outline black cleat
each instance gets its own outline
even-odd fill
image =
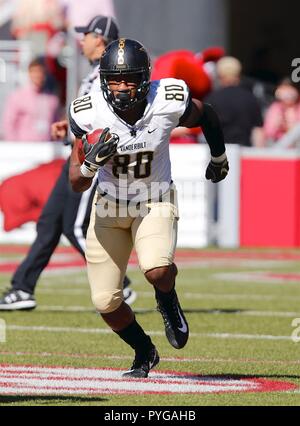
[[[9,289],[6,293],[5,292],[0,300],[0,311],[26,310],[30,310],[34,309],[37,305],[34,297],[32,294],[19,290]]]
[[[186,344],[188,340],[189,334],[189,329],[188,324],[179,303],[176,292],[177,291],[173,290],[169,297],[159,297],[156,292],[156,299],[158,304],[157,309],[161,314],[163,318],[165,329],[166,336],[169,342],[174,348],[179,349],[183,348]]]
[[[122,374],[123,377],[130,378],[147,378],[150,370],[159,363],[159,355],[154,345],[153,344],[149,351],[145,353],[136,353],[135,358],[131,367],[131,369]]]

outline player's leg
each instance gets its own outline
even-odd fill
[[[137,218],[133,225],[133,238],[139,261],[140,266],[145,275],[146,279],[154,286],[158,309],[162,315],[165,327],[166,335],[171,345],[178,349],[184,347],[187,342],[189,334],[188,324],[179,303],[175,288],[175,280],[177,273],[177,266],[173,263],[177,238],[177,231],[178,211],[173,190],[170,198],[170,202],[152,203],[148,205],[150,211],[145,217]]]
[[[62,230],[62,224],[63,210],[66,194],[66,189],[68,182],[67,170],[69,165],[65,164],[59,177],[53,189],[37,223],[37,235],[26,256],[15,272],[11,281],[12,287],[8,292],[4,294],[0,301],[0,310],[31,309],[37,306],[33,295],[39,276],[47,265],[51,256],[59,242]]]
[[[132,247],[132,240],[130,228],[132,218],[100,218],[96,213],[96,206],[93,204],[90,223],[87,234],[87,239],[86,254],[88,275],[90,284],[93,304],[104,320],[110,327],[120,338],[134,349],[135,353],[135,359],[132,368],[125,374],[134,377],[147,377],[150,369],[158,363],[159,358],[155,348],[150,339],[137,322],[131,309],[124,301],[122,289],[122,285]],[[100,199],[97,194],[95,200]]]
[[[92,206],[92,204],[97,186],[97,179],[93,185],[92,190],[90,194],[88,203],[84,220],[82,226],[82,232],[84,236],[85,239],[86,237],[87,231],[89,224]],[[131,288],[129,288],[131,281],[127,275],[125,275],[123,282],[123,294],[125,302],[129,305],[131,305],[136,299],[137,295],[135,291]]]

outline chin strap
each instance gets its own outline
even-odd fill
[[[130,104],[131,99],[131,95],[130,90],[128,91],[121,92],[121,91],[116,94],[115,98],[115,102],[116,104],[121,106],[124,105],[124,106]]]

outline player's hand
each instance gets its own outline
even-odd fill
[[[226,154],[224,153],[222,156],[218,157],[213,157],[207,167],[205,176],[207,180],[211,180],[214,184],[224,179],[227,175],[229,170],[229,166]]]
[[[114,134],[110,135],[109,132],[109,128],[105,128],[101,134],[98,141],[94,144],[89,144],[87,135],[84,135],[82,139],[83,143],[83,149],[85,154],[85,158],[84,162],[81,167],[81,173],[86,177],[93,177],[99,168],[105,164],[115,154],[117,150],[117,146],[119,139],[118,135]]]
[[[51,125],[51,135],[52,139],[57,140],[62,140],[66,138],[67,137],[68,127],[68,121],[66,120],[63,120],[56,122]]]

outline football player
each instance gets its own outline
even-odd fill
[[[69,176],[73,189],[80,192],[88,190],[96,173],[98,178],[98,186],[93,205],[87,237],[86,254],[88,275],[93,303],[104,320],[118,336],[135,350],[135,357],[131,367],[123,376],[139,378],[147,377],[149,372],[159,361],[159,355],[150,338],[138,323],[131,309],[123,300],[122,284],[132,247],[136,250],[140,267],[149,283],[153,285],[159,311],[162,316],[168,341],[176,349],[184,348],[189,336],[189,327],[177,297],[175,286],[177,270],[174,260],[177,232],[178,211],[176,200],[176,188],[172,181],[169,151],[169,135],[176,126],[195,127],[201,125],[211,151],[211,159],[206,171],[206,178],[218,182],[225,178],[229,170],[223,135],[217,115],[210,106],[190,97],[188,87],[184,81],[171,78],[150,82],[150,58],[143,45],[134,40],[121,38],[108,45],[100,60],[101,93],[95,93],[77,99],[71,104],[69,114],[70,126],[76,138],[71,157]],[[98,142],[89,145],[89,132],[104,128]],[[78,155],[82,140],[85,154],[83,164]]]

